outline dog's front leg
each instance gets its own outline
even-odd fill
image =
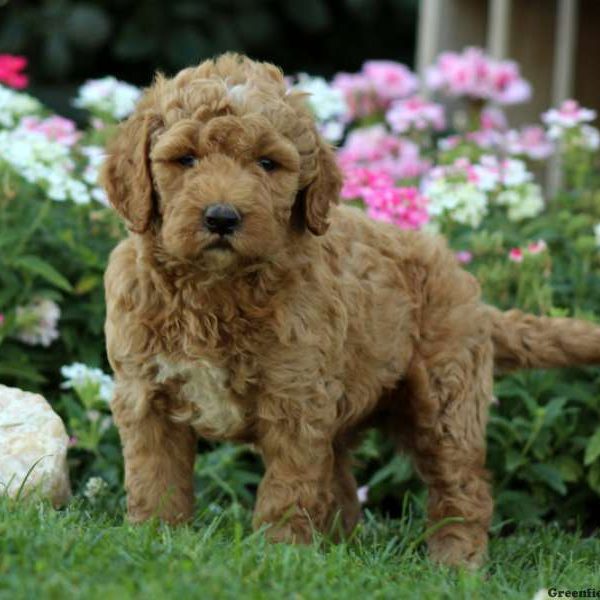
[[[193,467],[196,453],[197,439],[192,429],[187,425],[172,422],[160,407],[166,399],[150,394],[141,386],[130,386],[127,393],[116,394],[111,406],[122,442],[125,466],[125,485],[127,493],[128,519],[133,522],[141,522],[156,516],[172,524],[190,519],[193,511]]]
[[[268,524],[266,534],[269,539],[276,542],[309,543],[313,540],[313,530],[327,532],[335,513],[334,506],[335,500],[333,488],[334,457],[331,441],[327,435],[308,424],[291,427],[289,423],[282,422],[272,424],[260,441],[260,447],[266,467],[266,473],[259,487],[253,522],[255,528]]]

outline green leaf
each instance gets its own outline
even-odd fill
[[[0,376],[15,378],[20,378],[35,383],[44,383],[48,380],[34,369],[34,368],[26,366],[15,366],[3,364],[0,364]]]
[[[514,472],[517,468],[523,464],[524,458],[521,453],[511,447],[507,452],[505,460],[505,466],[506,470],[510,473]]]
[[[546,463],[539,463],[530,466],[527,470],[534,480],[544,483],[557,492],[562,495],[566,494],[567,490],[561,474],[555,467]]]
[[[588,475],[588,483],[593,490],[600,496],[600,462],[596,462],[592,467]]]
[[[50,264],[36,256],[28,255],[24,255],[16,258],[12,260],[12,266],[23,269],[33,274],[41,277],[50,283],[63,290],[68,292],[72,292],[73,288],[67,279],[62,275]]]
[[[580,462],[570,456],[564,455],[559,457],[553,462],[553,466],[557,468],[561,475],[564,481],[571,483],[579,481],[583,473],[583,468]]]
[[[584,463],[586,466],[592,464],[600,455],[600,427],[598,427],[595,432],[592,436],[587,443],[585,452]]]
[[[98,275],[92,274],[88,274],[80,278],[75,286],[75,290],[76,294],[81,295],[85,294],[96,288],[102,281],[102,278]]]

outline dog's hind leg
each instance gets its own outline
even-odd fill
[[[335,499],[335,515],[333,519],[334,527],[334,537],[337,539],[351,533],[358,522],[360,518],[360,503],[358,498],[357,483],[352,471],[352,459],[349,451],[344,447],[336,447],[333,477],[333,491]]]
[[[139,522],[156,517],[171,523],[178,523],[189,519],[193,511],[193,468],[197,444],[196,435],[188,425],[173,422],[155,406],[150,403],[142,415],[128,408],[123,396],[117,394],[112,403],[112,409],[122,442],[125,465],[125,484],[127,495],[128,517],[131,522]]]
[[[418,471],[428,486],[428,521],[432,530],[428,542],[431,559],[445,564],[479,566],[485,558],[488,534],[493,508],[493,503],[485,465],[485,431],[488,407],[492,396],[492,352],[490,343],[467,347],[456,347],[454,352],[432,357],[429,365],[422,365],[427,383],[412,389],[418,394],[409,399],[415,415],[409,444]],[[419,394],[424,392],[427,418],[419,418]]]

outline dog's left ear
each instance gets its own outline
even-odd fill
[[[305,206],[305,224],[314,235],[324,235],[330,225],[328,219],[330,206],[339,202],[339,196],[342,185],[342,175],[336,161],[334,149],[317,134],[316,176],[311,183],[301,191]]]

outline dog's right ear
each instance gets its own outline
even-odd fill
[[[102,167],[100,181],[107,193],[111,205],[125,220],[129,230],[136,233],[144,233],[151,223],[154,209],[152,181],[149,156],[151,135],[161,126],[161,119],[155,114],[143,113],[133,115],[119,126],[119,130],[107,148],[108,155]]]

